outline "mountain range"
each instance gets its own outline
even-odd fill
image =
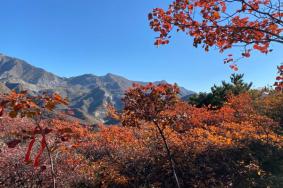
[[[117,109],[122,109],[123,105],[121,100],[126,89],[132,86],[133,83],[146,84],[146,82],[135,81],[129,80],[123,77],[109,73],[104,76],[96,76],[92,74],[86,74],[79,76],[67,78],[58,76],[43,69],[35,67],[25,61],[12,57],[0,54],[0,92],[8,92],[12,90],[20,91],[21,90],[28,90],[30,93],[35,94],[43,92],[54,92],[58,93],[64,97],[67,97],[70,102],[69,107],[74,112],[74,116],[82,120],[93,123],[102,122],[107,121],[106,112],[106,107],[108,103],[112,103]],[[194,92],[181,87],[180,97],[186,98]],[[156,81],[158,82],[152,82],[155,84],[164,83],[167,81]]]

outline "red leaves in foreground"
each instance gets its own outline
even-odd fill
[[[24,140],[28,139],[31,136],[32,138],[28,146],[25,156],[25,162],[29,163],[31,159],[31,155],[36,139],[36,135],[41,135],[42,138],[40,142],[40,147],[35,157],[34,162],[34,167],[39,167],[40,159],[43,153],[47,146],[46,135],[53,131],[47,127],[42,129],[40,124],[43,114],[47,111],[53,111],[57,105],[67,105],[68,103],[67,99],[62,98],[61,96],[55,93],[51,95],[45,93],[41,95],[35,96],[29,95],[27,91],[23,91],[18,93],[14,91],[10,93],[1,95],[0,102],[0,116],[4,116],[4,109],[6,110],[9,117],[14,118],[20,117],[22,118],[26,117],[32,119],[35,123],[35,127],[31,134],[31,135],[23,135]],[[14,148],[23,140],[16,139],[7,143],[8,147]]]
[[[46,139],[44,134],[43,133],[42,138],[40,143],[40,147],[35,157],[34,162],[34,167],[38,167],[39,166],[40,158],[43,153],[45,148],[46,148]],[[29,163],[31,160],[31,153],[36,140],[35,137],[35,135],[34,134],[29,144],[26,152],[24,161],[27,163]],[[21,140],[17,139],[15,139],[11,141],[7,143],[6,143],[9,148],[15,148],[20,142],[21,144]]]
[[[28,146],[25,157],[25,161],[26,163],[30,162],[30,157],[33,145],[34,145],[35,141],[35,137],[34,135]]]
[[[150,23],[150,27],[159,34],[156,38],[155,45],[167,45],[175,28],[177,32],[181,31],[193,38],[193,46],[198,47],[199,45],[207,51],[214,47],[218,48],[220,53],[221,53],[236,46],[242,48],[241,58],[250,58],[252,49],[263,53],[267,53],[271,52],[270,45],[273,42],[281,44],[283,43],[283,39],[282,35],[283,29],[283,23],[282,19],[283,14],[280,2],[268,0],[243,1],[235,0],[228,1],[220,0],[211,0],[207,1],[201,0],[173,0],[167,9],[155,8],[148,16]],[[233,63],[238,60],[234,59]]]
[[[231,67],[230,68],[235,71],[238,71],[238,69],[237,65],[233,64],[229,66]]]
[[[52,130],[48,135],[48,145],[54,157],[54,162],[56,169],[57,187],[79,187],[84,184],[93,187],[131,187],[144,186],[145,181],[148,187],[161,187],[165,184],[176,188],[172,174],[172,170],[162,143],[162,138],[157,133],[155,122],[160,126],[174,159],[177,174],[180,178],[181,187],[229,187],[241,184],[241,187],[255,187],[275,185],[268,180],[277,174],[264,167],[267,161],[275,165],[282,153],[276,154],[277,149],[282,151],[283,137],[276,132],[277,122],[271,120],[264,115],[260,115],[255,108],[253,99],[246,93],[236,96],[229,96],[228,101],[223,107],[211,110],[205,107],[198,108],[180,100],[177,95],[177,86],[163,85],[156,86],[152,84],[145,86],[136,85],[128,91],[125,97],[126,109],[120,113],[115,112],[121,123],[116,126],[98,126],[96,131],[85,129],[80,123],[57,120],[44,121],[40,124],[44,133],[49,132],[45,128]],[[0,187],[2,181],[5,188],[15,184],[15,176],[18,177],[21,186],[31,185],[41,187],[50,186],[52,182],[50,178],[50,167],[47,163],[48,154],[46,148],[47,138],[41,137],[40,131],[35,130],[37,138],[31,137],[28,149],[31,153],[27,154],[24,147],[18,147],[12,150],[4,148],[5,152],[0,152]],[[22,132],[21,128],[33,130],[35,123],[27,123],[27,119],[22,119],[19,123],[17,118],[7,123],[3,117],[0,127],[0,138],[5,138],[11,136],[11,132]],[[272,111],[279,111],[271,116],[281,116],[282,97],[278,100],[268,100],[264,102],[268,112],[272,105],[276,103],[276,108],[272,108]],[[25,165],[17,161],[21,157],[22,153],[26,153],[27,162],[34,156],[33,165]],[[257,98],[262,101],[270,97],[265,94]],[[69,142],[60,142],[62,136],[67,137]],[[34,169],[34,165],[42,167]],[[281,96],[282,92],[275,92]]]
[[[46,147],[46,142],[45,135],[42,135],[42,138],[40,144],[40,148],[34,160],[34,167],[38,167],[39,165],[39,161],[41,156],[44,151],[44,150]]]

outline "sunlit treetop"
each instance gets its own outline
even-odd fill
[[[159,46],[160,45],[168,44],[171,37],[172,31],[182,31],[193,38],[193,45],[197,48],[200,44],[207,52],[212,47],[217,47],[221,53],[233,47],[240,47],[242,51],[240,58],[249,58],[251,50],[256,50],[262,53],[268,53],[271,51],[270,44],[274,42],[283,44],[283,37],[282,33],[283,29],[283,22],[282,18],[283,14],[282,10],[283,6],[283,1],[277,0],[176,0],[171,3],[167,9],[155,8],[148,16],[151,28],[160,35],[156,38],[155,45]],[[232,53],[225,59],[224,63],[236,62],[237,60],[232,57]],[[233,63],[230,67],[236,70],[237,68]]]
[[[151,121],[155,122],[159,120],[162,112],[174,107],[179,100],[178,94],[180,93],[180,89],[177,85],[163,84],[156,85],[152,83],[143,86],[135,83],[132,87],[127,90],[123,99],[122,100],[124,104],[124,108],[122,114],[118,115],[113,107],[110,106],[108,107],[109,115],[115,119],[121,121],[124,126],[135,126],[139,127],[141,121],[145,121],[149,122]]]

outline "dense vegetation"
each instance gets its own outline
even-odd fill
[[[0,124],[0,187],[7,187],[283,187],[283,138],[282,134],[283,100],[283,65],[280,65],[274,89],[250,90],[251,85],[243,83],[241,75],[232,75],[230,83],[223,82],[222,86],[214,86],[210,94],[201,94],[192,98],[190,104],[179,99],[179,88],[175,85],[163,84],[157,85],[149,84],[145,86],[135,85],[126,92],[124,99],[124,109],[119,113],[109,105],[109,115],[118,121],[118,125],[106,126],[102,124],[94,128],[66,119],[55,110],[57,105],[67,105],[67,101],[57,94],[49,95],[33,96],[25,92],[1,95],[0,112],[1,117]],[[221,53],[237,45],[242,49],[241,58],[249,58],[253,49],[262,53],[270,53],[270,43],[283,43],[282,1],[266,0],[190,0],[175,0],[166,10],[158,8],[148,15],[151,28],[159,33],[155,45],[168,44],[171,37],[170,34],[175,27],[193,37],[193,46],[201,45],[207,51],[212,47],[217,47]],[[232,69],[239,70],[235,64],[238,60],[230,53],[224,62],[229,63]]]
[[[282,118],[283,93],[274,91],[266,92],[245,92],[236,96],[230,95],[222,107],[212,110],[207,107],[197,107],[182,101],[178,98],[178,87],[167,84],[157,85],[150,84],[146,86],[136,85],[127,92],[124,99],[125,107],[123,111],[118,113],[109,105],[109,112],[112,117],[119,120],[120,124],[111,126],[99,125],[94,129],[76,122],[64,120],[45,118],[47,112],[40,113],[44,110],[52,110],[56,104],[66,103],[66,101],[57,95],[39,98],[44,100],[37,104],[39,99],[28,96],[24,93],[7,96],[2,96],[2,101],[10,102],[9,108],[6,107],[1,120],[0,131],[1,148],[0,157],[0,165],[1,169],[0,180],[1,187],[26,187],[37,186],[48,187],[53,184],[58,187],[176,187],[176,176],[181,187],[283,187],[283,154],[282,145],[283,137],[281,136],[278,116]],[[29,106],[24,106],[23,101],[29,101]],[[267,108],[273,108],[272,115]],[[177,173],[175,178],[173,172]]]

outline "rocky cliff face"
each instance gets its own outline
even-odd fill
[[[34,94],[46,91],[52,92],[56,92],[69,99],[70,103],[69,107],[73,110],[76,117],[96,124],[99,121],[107,121],[106,114],[106,105],[111,102],[116,108],[121,109],[122,105],[121,99],[126,89],[130,87],[136,81],[132,81],[117,75],[109,74],[102,76],[96,76],[91,74],[87,74],[75,77],[67,78],[60,77],[44,70],[33,66],[22,60],[3,55],[0,55],[0,92],[8,92],[11,90],[28,90]],[[181,97],[185,97],[192,94],[194,92],[181,88]],[[143,84],[147,84],[144,82],[137,82]]]

